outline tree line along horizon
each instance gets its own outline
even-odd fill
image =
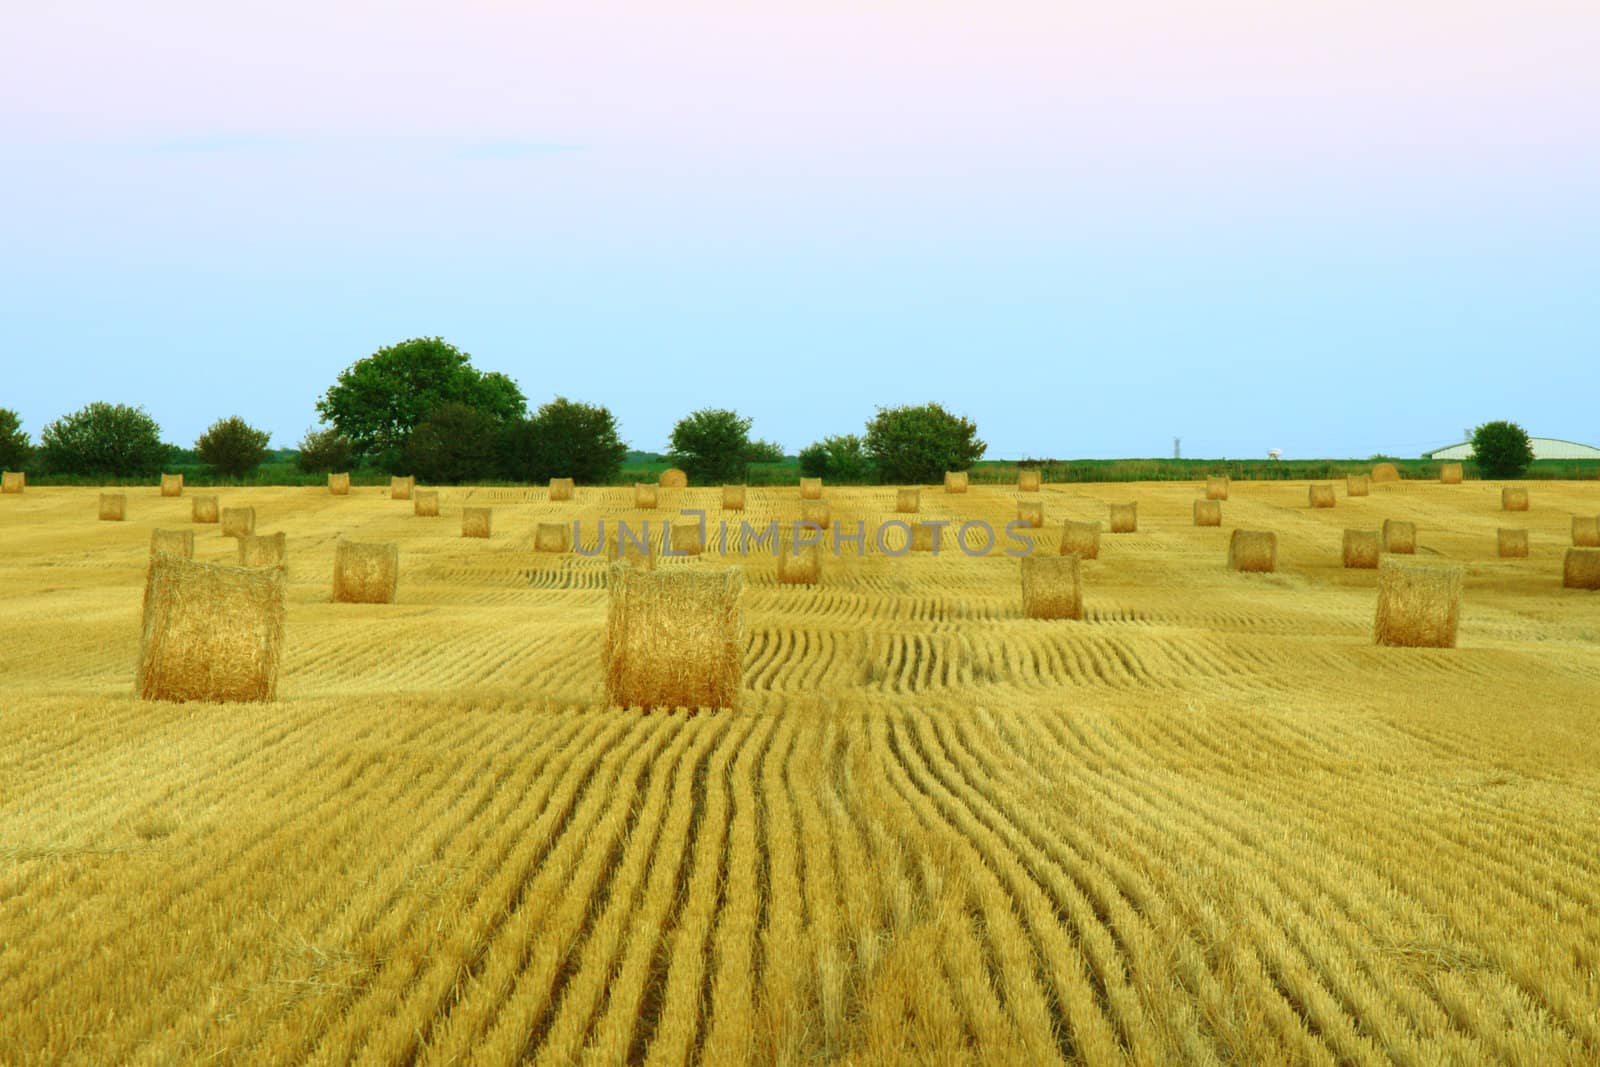
[[[536,484],[569,476],[584,485],[615,482],[630,453],[608,408],[558,396],[533,410],[517,383],[506,375],[473,367],[470,355],[439,337],[424,337],[386,346],[348,366],[314,405],[322,425],[308,430],[295,451],[295,465],[307,475],[364,469],[445,484],[498,480]],[[198,437],[191,454],[161,439],[161,427],[142,407],[96,402],[45,425],[37,447],[22,430],[18,413],[0,407],[0,468],[52,475],[115,478],[151,477],[177,466],[199,464],[216,477],[239,479],[251,474],[270,457],[270,434],[236,415],[219,419]],[[844,484],[934,484],[948,471],[968,471],[988,450],[973,421],[933,403],[878,408],[861,433],[828,435],[799,450],[799,473]],[[703,408],[680,418],[671,431],[665,457],[698,484],[743,483],[751,465],[787,462],[782,446],[750,436],[753,420],[726,408]],[[1529,436],[1514,422],[1483,423],[1472,435],[1478,471],[1489,477],[1519,478],[1534,460]],[[1018,466],[1039,466],[1052,461],[1022,460]]]

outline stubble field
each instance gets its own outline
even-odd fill
[[[1138,500],[1140,531],[1103,537],[1100,559],[1083,563],[1083,622],[1024,619],[1016,558],[943,550],[938,557],[828,556],[818,587],[778,586],[772,558],[663,560],[661,567],[744,566],[746,646],[740,711],[650,714],[605,707],[600,651],[607,603],[603,560],[532,551],[536,521],[660,521],[686,505],[720,518],[717,489],[663,490],[659,512],[633,510],[631,489],[579,489],[575,503],[552,503],[544,489],[441,489],[442,516],[422,519],[382,490],[223,489],[222,504],[255,506],[258,531],[288,534],[290,599],[279,700],[267,705],[176,705],[132,699],[141,599],[151,529],[190,528],[190,499],[130,489],[126,522],[96,521],[96,490],[33,488],[0,501],[0,1062],[1005,1062],[1593,1063],[1600,1059],[1600,594],[1560,588],[1571,516],[1600,514],[1596,483],[1531,483],[1528,513],[1501,513],[1499,483],[1373,485],[1372,495],[1310,510],[1305,483],[1234,483],[1220,529],[1191,526],[1194,483],[922,491],[922,519],[1011,521],[1020,496],[1044,502],[1040,549],[1053,554],[1063,519],[1105,519],[1109,503]],[[1458,649],[1374,647],[1375,573],[1341,568],[1341,530],[1415,521],[1420,553],[1467,566]],[[328,602],[338,537],[400,543],[400,596],[393,606]],[[1224,567],[1233,527],[1277,531],[1279,572],[1244,576]],[[869,526],[896,517],[894,488],[826,489],[835,519]],[[799,517],[797,489],[750,489],[747,522]],[[1530,559],[1496,559],[1498,526],[1528,527]],[[459,537],[462,505],[494,508],[491,540]],[[196,559],[232,562],[235,542],[196,525]]]

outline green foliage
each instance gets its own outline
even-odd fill
[[[1508,421],[1498,420],[1484,423],[1475,429],[1471,438],[1475,462],[1482,476],[1498,479],[1520,479],[1533,461],[1533,449],[1528,434],[1520,425]]]
[[[313,473],[349,472],[354,462],[354,444],[334,427],[325,427],[320,429],[308,429],[299,444],[296,463],[302,471]]]
[[[95,402],[73,413],[60,417],[46,426],[41,433],[41,457],[47,470],[72,475],[107,477],[150,477],[159,474],[172,449],[161,441],[159,424],[141,407]]]
[[[451,402],[441,406],[411,433],[404,451],[407,468],[424,483],[453,484],[491,479],[497,470],[504,425],[493,414],[466,404]]]
[[[752,420],[727,409],[700,409],[683,418],[675,425],[670,438],[670,459],[685,471],[692,482],[701,484],[736,483],[744,481],[751,445],[749,434]]]
[[[415,428],[446,404],[457,404],[483,412],[496,422],[506,423],[524,416],[527,401],[514,381],[498,372],[483,373],[470,365],[470,356],[438,337],[407,340],[381,349],[347,368],[316,405],[319,415],[349,439],[362,456],[389,454],[391,461],[403,452]]]
[[[784,462],[786,458],[783,446],[775,442],[763,440],[752,440],[747,448],[746,457],[748,463],[758,463],[767,464]]]
[[[0,408],[0,470],[19,471],[25,468],[33,452],[33,446],[29,437],[21,428],[21,419],[18,413],[9,409]]]
[[[831,482],[843,484],[858,484],[872,481],[875,472],[872,460],[867,453],[864,440],[859,435],[833,435],[810,445],[799,454],[800,472],[809,477],[822,477]]]
[[[614,480],[629,452],[618,435],[615,418],[607,408],[558,397],[539,408],[531,417],[513,424],[508,434],[504,464],[507,474],[512,478],[537,484],[555,477],[570,477],[582,484],[602,484]]]
[[[929,484],[941,482],[946,471],[965,471],[983,456],[987,445],[976,437],[977,427],[971,420],[952,414],[935,402],[923,405],[879,408],[876,415],[867,425],[865,447],[880,476],[888,483]]]
[[[271,433],[252,427],[239,416],[231,416],[213,423],[195,442],[195,451],[199,460],[218,474],[230,478],[239,478],[254,471],[267,456]]]

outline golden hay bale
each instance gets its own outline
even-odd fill
[[[1220,499],[1195,499],[1193,506],[1193,522],[1194,526],[1220,527],[1222,522],[1222,511]]]
[[[1459,566],[1385,558],[1380,562],[1375,630],[1376,643],[1383,646],[1455,648],[1464,570]]]
[[[169,530],[157,529],[152,531],[150,550],[151,557],[158,554],[174,555],[181,558],[192,559],[194,552],[194,535],[192,530]]]
[[[126,513],[126,494],[116,494],[100,493],[99,498],[99,505],[98,516],[101,521],[124,521]]]
[[[184,484],[184,476],[180,474],[162,474],[160,480],[160,496],[165,497],[177,497],[182,495]]]
[[[1397,554],[1415,554],[1417,542],[1415,524],[1408,521],[1388,519],[1382,524],[1383,552]]]
[[[1440,482],[1444,484],[1461,484],[1463,477],[1463,469],[1461,463],[1446,463],[1441,465],[1439,475]]]
[[[832,522],[830,505],[824,500],[803,500],[801,510],[801,521],[806,524],[811,525],[823,530],[830,529]]]
[[[704,539],[699,522],[691,523],[670,523],[668,531],[668,544],[672,553],[678,555],[699,556],[705,551]]]
[[[1395,482],[1401,480],[1396,464],[1389,462],[1375,464],[1370,474],[1370,481],[1374,483],[1380,483]]]
[[[536,552],[566,553],[571,550],[571,526],[565,522],[541,523],[536,524],[534,546]]]
[[[359,603],[393,603],[396,597],[398,574],[398,545],[394,543],[358,543],[339,540],[336,545],[332,598],[334,602]]]
[[[1600,547],[1600,517],[1579,517],[1575,516],[1572,520],[1572,544],[1576,547]]]
[[[1226,476],[1207,477],[1205,499],[1209,501],[1223,501],[1228,500],[1232,481]]]
[[[1529,543],[1528,530],[1524,528],[1498,528],[1497,533],[1497,544],[1499,558],[1527,558],[1529,554]]]
[[[256,520],[254,507],[234,507],[220,509],[221,534],[226,537],[243,537],[254,533]]]
[[[920,509],[920,489],[914,488],[903,488],[896,491],[896,513],[917,513]]]
[[[1045,525],[1043,501],[1019,501],[1017,518],[1019,522],[1023,523],[1032,528],[1041,528]]]
[[[420,517],[438,517],[440,513],[439,491],[435,490],[415,490],[413,496],[414,515]]]
[[[1018,471],[1018,490],[1024,492],[1036,492],[1040,491],[1042,480],[1041,471],[1037,469],[1023,469]]]
[[[1035,619],[1080,619],[1082,615],[1082,600],[1079,559],[1077,555],[1027,556],[1020,559],[1023,611],[1025,617]]]
[[[641,537],[624,536],[619,528],[606,537],[606,559],[612,563],[621,562],[648,570],[654,570],[656,565],[656,546],[653,539],[643,535],[649,531],[641,531]]]
[[[1529,494],[1527,488],[1516,488],[1508,487],[1502,489],[1501,500],[1502,511],[1520,511],[1524,512],[1529,510]]]
[[[812,542],[795,545],[792,534],[785,534],[780,540],[777,568],[777,579],[780,584],[797,585],[816,585],[820,578],[822,552],[820,543]]]
[[[342,473],[328,473],[328,488],[331,495],[349,495],[351,486],[350,475],[347,471]]]
[[[822,491],[822,477],[801,477],[799,480],[800,496],[802,500],[816,500],[821,499]]]
[[[286,535],[282,532],[269,535],[252,535],[243,537],[238,540],[238,562],[240,566],[251,567],[281,566],[286,563]]]
[[[945,492],[953,494],[959,494],[968,492],[969,484],[969,472],[962,471],[960,472],[946,472],[944,480]]]
[[[1109,527],[1111,533],[1128,533],[1137,531],[1137,502],[1123,504],[1111,504],[1110,509],[1110,523]]]
[[[551,502],[572,501],[575,495],[575,480],[569,477],[563,478],[552,477],[549,481],[549,490],[548,497]]]
[[[1564,561],[1563,576],[1563,586],[1567,588],[1591,590],[1600,590],[1600,549],[1572,547],[1567,550]]]
[[[658,493],[657,487],[645,484],[639,483],[634,485],[634,507],[642,509],[653,509],[657,507]]]
[[[396,476],[391,478],[390,499],[403,500],[411,499],[415,486],[415,476]]]
[[[745,639],[740,598],[745,583],[741,569],[673,568],[656,572],[642,571],[620,564],[611,567],[609,578],[610,599],[603,653],[608,700],[614,706],[653,708],[736,708],[740,697]]]
[[[489,538],[491,534],[491,528],[492,508],[486,507],[465,506],[462,510],[462,523],[461,536],[465,538]]]
[[[1378,566],[1382,544],[1380,532],[1376,530],[1346,529],[1343,534],[1342,558],[1344,567],[1351,569],[1374,569]]]
[[[192,522],[202,524],[214,524],[219,522],[219,504],[218,497],[214,495],[192,497]]]
[[[1336,506],[1336,499],[1333,484],[1313,484],[1308,487],[1308,502],[1310,507],[1315,509],[1326,508],[1332,508]]]
[[[721,495],[721,508],[725,510],[744,511],[746,504],[746,485],[723,485]]]
[[[685,488],[688,484],[688,477],[683,470],[676,468],[668,468],[659,476],[658,485],[663,488]]]
[[[1347,475],[1347,497],[1364,497],[1369,496],[1371,479],[1369,475],[1362,474],[1358,475]]]
[[[269,701],[275,698],[285,613],[286,572],[280,568],[252,569],[198,562],[166,554],[152,556],[146,584],[136,684],[137,697],[148,700],[236,702]]]
[[[943,525],[934,523],[910,523],[911,535],[909,547],[911,552],[931,552],[935,550],[936,541],[941,549],[948,545],[942,534]]]
[[[1231,571],[1269,573],[1276,571],[1277,553],[1277,538],[1275,532],[1235,529],[1231,535],[1228,556],[1228,566]]]
[[[0,493],[9,494],[19,494],[24,491],[26,482],[25,472],[16,472],[6,471],[0,474]]]
[[[1082,559],[1098,559],[1102,525],[1098,522],[1080,522],[1068,520],[1064,525],[1059,554],[1064,555],[1075,555]]]

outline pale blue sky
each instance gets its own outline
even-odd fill
[[[74,4],[22,15],[0,50],[0,313],[6,354],[0,405],[19,409],[29,430],[95,399],[143,404],[181,444],[217,417],[239,413],[291,446],[315,420],[313,404],[341,368],[387,342],[438,333],[519,382],[534,404],[558,394],[610,405],[633,447],[660,449],[675,418],[698,406],[734,406],[791,451],[824,434],[858,431],[876,405],[937,400],[976,419],[994,457],[1168,455],[1175,434],[1192,456],[1417,454],[1488,418],[1515,418],[1534,433],[1599,443],[1600,274],[1600,13],[1589,3],[1376,4],[1155,3],[1123,15],[1073,3],[939,4],[863,11],[844,3],[741,5],[470,5],[445,18],[417,4],[359,8]]]

